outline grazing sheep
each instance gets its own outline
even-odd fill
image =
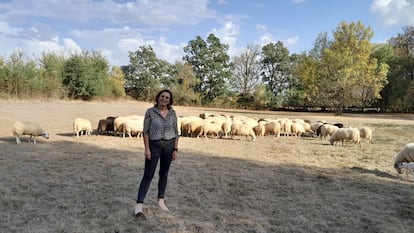
[[[267,122],[264,124],[265,128],[265,132],[264,135],[275,135],[276,137],[280,137],[281,129],[281,123],[280,125],[279,121],[273,120],[269,122]]]
[[[291,127],[292,121],[290,119],[284,118],[279,120],[280,124],[281,132],[282,133],[286,136],[290,136],[291,132]]]
[[[88,119],[80,118],[76,118],[73,122],[73,134],[76,134],[77,138],[79,138],[79,135],[82,135],[82,132],[85,131],[85,135],[91,135],[92,131],[92,128],[91,123]]]
[[[222,126],[223,134],[223,135],[226,139],[231,133],[231,129],[232,121],[231,119],[227,119],[223,122]]]
[[[221,123],[209,122],[204,122],[204,124],[200,126],[200,131],[197,136],[198,139],[202,134],[206,139],[208,134],[211,135],[213,135],[213,137],[221,137],[223,134],[222,125]]]
[[[100,119],[98,122],[97,133],[101,135],[105,134],[110,131],[106,129],[110,128],[108,127],[110,123],[109,122],[107,119]]]
[[[313,136],[315,136],[315,135],[319,137],[320,135],[320,131],[321,127],[324,123],[320,121],[318,121],[316,122],[311,124],[311,129],[313,132]]]
[[[323,123],[319,124],[319,125],[315,132],[316,132],[316,136],[321,137],[321,130],[323,125],[328,124],[326,123]]]
[[[367,139],[368,144],[369,143],[372,143],[372,130],[370,128],[366,127],[361,127],[363,128],[359,128],[360,135],[361,139]]]
[[[333,125],[327,124],[323,124],[320,128],[320,134],[321,140],[327,137],[328,136],[330,136],[339,129],[338,127]]]
[[[405,163],[414,162],[414,143],[407,143],[396,156],[395,160],[394,161],[394,167],[398,173],[401,173],[401,167],[400,169],[401,163]]]
[[[113,133],[114,131],[114,121],[116,117],[112,116],[110,116],[106,118],[107,123],[106,130],[107,133]]]
[[[259,123],[255,126],[253,128],[254,131],[257,136],[264,136],[265,134],[265,122],[263,121],[259,121]]]
[[[16,144],[20,144],[21,142],[19,137],[23,135],[30,135],[29,142],[29,144],[33,138],[33,143],[36,144],[36,138],[37,136],[41,136],[47,139],[49,139],[49,133],[44,130],[38,123],[30,122],[24,122],[18,121],[13,124],[12,131],[14,137],[15,135],[16,140]]]
[[[201,126],[204,124],[205,120],[201,118],[193,118],[191,122],[189,123],[188,134],[191,138],[192,137],[199,134],[200,130],[201,130]]]
[[[306,132],[304,126],[305,122],[302,123],[298,122],[293,122],[291,125],[291,134],[297,137],[300,137]]]
[[[144,116],[134,115],[130,115],[126,116],[119,116],[114,119],[114,128],[113,135],[115,136],[119,135],[123,135],[124,130],[123,128],[124,122],[130,119],[139,119],[143,117]]]
[[[137,135],[137,138],[141,136],[143,131],[144,117],[145,116],[140,116],[139,118],[138,116],[133,118],[125,120],[122,124],[123,134],[123,138],[125,138],[126,133],[132,140],[132,135],[135,134]]]
[[[342,141],[342,146],[344,146],[343,142],[345,140],[354,142],[355,144],[361,146],[361,142],[360,137],[359,130],[355,128],[339,128],[331,135],[329,140],[331,145],[335,145],[333,144],[338,141]]]
[[[186,136],[186,137],[190,135],[190,126],[191,122],[195,119],[199,119],[199,117],[189,116],[182,116],[178,118],[180,119],[180,120],[179,129],[180,127],[181,136]]]
[[[247,136],[245,137],[251,136],[253,141],[255,141],[256,137],[256,136],[251,126],[241,123],[233,123],[231,127],[231,132],[233,141],[235,138],[235,136]]]
[[[411,176],[412,174],[414,179],[414,163],[412,162],[407,162],[409,163],[403,162],[405,163],[400,163],[397,165],[400,172],[398,173],[402,173],[402,169],[407,169],[411,174]]]

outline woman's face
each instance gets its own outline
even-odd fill
[[[163,106],[168,106],[170,103],[170,94],[167,92],[162,92],[159,97],[158,100],[158,105]]]

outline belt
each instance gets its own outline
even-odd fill
[[[169,139],[161,138],[163,139],[155,140],[149,140],[152,142],[165,141],[170,141],[176,139],[174,138]]]

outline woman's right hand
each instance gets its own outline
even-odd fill
[[[150,150],[145,150],[145,158],[149,160],[151,159],[151,154]]]

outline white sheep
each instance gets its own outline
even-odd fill
[[[232,119],[227,119],[223,122],[222,126],[223,134],[225,135],[223,135],[226,139],[231,133],[231,131]]]
[[[321,131],[320,138],[321,136],[321,140],[327,137],[328,136],[330,136],[340,128],[338,127],[333,125],[327,124],[322,124],[324,125],[320,126]]]
[[[259,136],[264,136],[265,134],[265,130],[266,130],[265,126],[265,122],[264,121],[260,121],[257,125],[253,127],[253,129],[256,135]]]
[[[127,135],[132,139],[132,135],[135,134],[137,135],[137,138],[141,136],[143,131],[143,128],[144,116],[139,116],[131,118],[125,120],[122,124],[123,133],[123,137],[124,139],[126,134]]]
[[[85,135],[91,135],[92,131],[92,127],[91,123],[88,119],[80,118],[75,118],[73,122],[73,134],[76,134],[77,138],[79,138],[79,135],[82,135],[82,132],[85,131]]]
[[[264,123],[265,128],[265,132],[264,135],[275,135],[276,137],[280,137],[281,129],[281,125],[279,121],[273,120],[272,121]]]
[[[359,128],[360,135],[361,139],[367,139],[367,141],[368,143],[372,143],[372,129],[371,129],[367,127],[361,127],[363,128]]]
[[[205,120],[201,118],[193,118],[190,122],[189,124],[188,131],[189,136],[192,137],[199,134],[200,130],[201,130],[201,126],[204,124]]]
[[[322,121],[318,121],[316,122],[311,124],[311,130],[316,133],[319,127],[320,127],[325,123],[320,122]]]
[[[23,135],[30,135],[29,142],[29,144],[33,138],[33,143],[36,144],[36,138],[37,136],[41,136],[47,139],[49,139],[49,133],[42,128],[38,123],[30,122],[24,122],[18,121],[13,124],[12,131],[14,137],[15,135],[16,140],[16,144],[20,144],[21,142],[19,137]]]
[[[181,116],[180,118],[179,116],[180,122],[180,123],[179,127],[181,132],[181,136],[190,136],[190,126],[191,122],[195,119],[200,119],[199,117],[191,116]]]
[[[407,169],[412,176],[413,174],[413,179],[414,177],[414,163],[412,162],[402,162],[404,163],[400,163],[397,165],[399,170],[401,171],[398,173],[401,173],[402,169]]]
[[[339,128],[331,135],[329,140],[331,145],[335,145],[333,144],[338,141],[342,141],[342,146],[345,145],[343,144],[344,140],[349,141],[351,141],[357,145],[361,146],[361,142],[360,137],[359,130],[355,128]]]
[[[286,118],[283,118],[279,120],[280,124],[281,132],[282,133],[286,136],[290,136],[291,132],[291,126],[292,122],[291,120]]]
[[[304,126],[305,122],[302,123],[298,122],[293,122],[291,125],[291,134],[297,137],[300,137],[306,132]],[[307,122],[306,124],[308,124]]]
[[[204,124],[202,124],[200,128],[200,132],[198,133],[197,138],[199,138],[202,134],[206,139],[207,137],[207,135],[213,135],[213,137],[220,137],[223,135],[222,124],[219,122],[204,122]]]
[[[233,141],[235,138],[235,136],[247,136],[245,137],[251,136],[253,141],[255,141],[256,137],[255,133],[252,127],[248,125],[240,123],[233,123],[231,127],[231,132]]]
[[[394,163],[394,167],[398,173],[401,173],[401,169],[400,167],[402,163],[405,163],[414,162],[414,143],[408,143],[399,151],[395,158]]]

